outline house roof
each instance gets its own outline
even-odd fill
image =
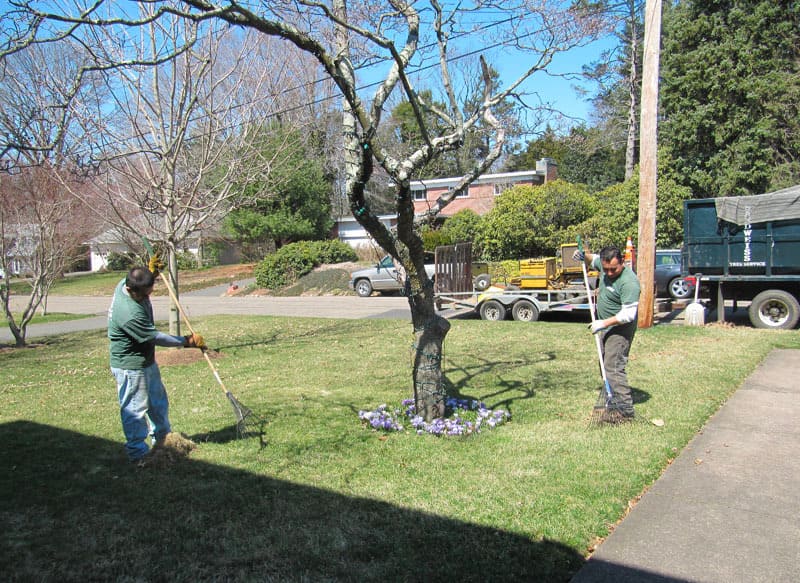
[[[472,182],[472,184],[493,183],[512,182],[528,180],[538,176],[543,176],[544,172],[533,170],[523,171],[488,174],[481,175]],[[463,177],[449,177],[445,178],[416,180],[410,182],[411,190],[424,188],[447,187],[456,185]]]

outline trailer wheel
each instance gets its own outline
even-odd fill
[[[491,276],[488,274],[480,274],[474,278],[474,287],[476,291],[485,291],[491,284]]]
[[[506,309],[503,304],[496,300],[487,300],[481,304],[480,311],[480,315],[483,320],[500,321],[505,319],[506,315]]]
[[[519,300],[512,306],[512,318],[516,321],[531,322],[539,320],[539,310],[533,302],[522,299],[524,300]]]
[[[800,317],[800,304],[792,294],[782,290],[767,290],[760,293],[753,299],[748,311],[750,320],[754,327],[765,329],[793,329],[797,324]]]

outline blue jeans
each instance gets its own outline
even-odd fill
[[[168,414],[168,399],[165,388],[162,382],[159,367],[155,363],[141,370],[133,370],[110,368],[117,382],[122,427],[126,440],[126,453],[133,462],[148,453],[149,449],[146,441],[151,431],[148,426],[148,420],[151,425],[154,442],[162,441],[171,430]]]

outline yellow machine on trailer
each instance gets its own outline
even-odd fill
[[[523,260],[519,261],[520,275],[510,278],[509,285],[522,290],[556,290],[583,285],[583,277],[581,263],[573,259],[572,256],[577,247],[575,243],[561,245],[558,256]],[[588,276],[596,278],[598,272],[590,271]]]
[[[463,309],[474,311],[484,320],[504,320],[509,312],[515,321],[537,321],[540,313],[551,311],[567,312],[588,310],[589,306],[580,263],[571,258],[577,245],[561,245],[561,258],[530,259],[520,262],[520,276],[513,278],[504,286],[481,280],[485,274],[472,279],[471,243],[436,248],[435,275],[435,300],[438,308]]]

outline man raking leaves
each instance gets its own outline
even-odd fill
[[[157,272],[160,267],[157,256],[150,263],[150,268],[142,266],[132,268],[124,279],[117,285],[108,314],[108,335],[110,342],[110,361],[111,371],[116,380],[123,431],[126,439],[126,452],[131,462],[141,466],[147,462],[150,448],[147,442],[149,436],[151,445],[163,445],[172,431],[168,413],[169,404],[166,390],[162,382],[159,368],[155,360],[155,346],[206,348],[202,335],[174,336],[159,332],[154,325],[153,309],[150,300]]]
[[[255,414],[252,410],[245,406],[227,389],[207,352],[207,348],[204,343],[200,350],[221,389],[226,396],[233,409],[236,420],[237,435],[241,438],[255,436],[259,437],[261,448],[265,448],[264,433],[265,419]],[[163,265],[146,237],[141,238],[150,256],[150,270],[156,273],[160,273],[163,282],[171,299],[178,310],[191,333],[190,337],[197,336],[188,317],[181,304],[169,280],[161,271]]]
[[[627,379],[626,368],[631,345],[637,328],[638,305],[640,294],[640,285],[637,277],[633,270],[624,264],[621,250],[614,246],[604,247],[597,255],[586,252],[580,244],[573,256],[574,260],[583,261],[592,268],[601,272],[599,280],[599,293],[596,304],[597,318],[593,320],[590,326],[592,333],[600,335],[602,350],[602,360],[611,394],[610,399],[605,386],[601,391],[601,398],[605,404],[601,421],[614,423],[628,421],[634,419],[634,410],[630,386]]]

